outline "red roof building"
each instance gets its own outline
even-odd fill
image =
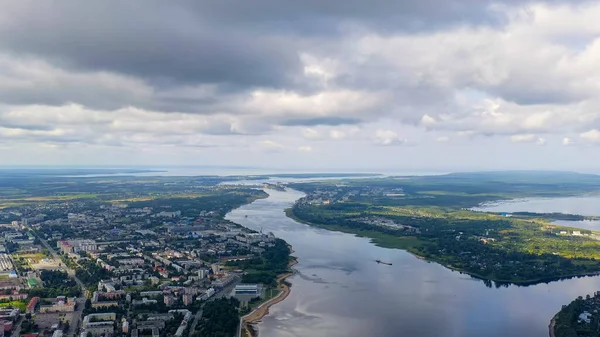
[[[26,312],[29,313],[34,313],[35,311],[35,309],[40,300],[40,298],[38,297],[33,297],[29,302],[26,308]]]

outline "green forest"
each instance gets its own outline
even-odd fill
[[[597,293],[593,296],[587,295],[585,298],[580,296],[569,304],[564,306],[558,314],[553,318],[555,337],[600,337],[600,332],[597,328],[599,323],[598,314],[597,312],[600,307],[600,293]],[[590,313],[588,317],[589,323],[580,319],[580,315],[585,312]]]
[[[48,298],[60,296],[65,296],[72,297],[79,296],[80,292],[81,292],[79,287],[73,279],[69,277],[67,273],[62,271],[42,270],[40,274],[41,279],[44,283],[44,288],[40,287],[37,287],[27,290],[28,294],[32,297],[37,296],[43,298]]]
[[[191,335],[195,337],[234,337],[236,334],[238,325],[240,320],[238,311],[239,303],[235,298],[222,298],[209,302],[204,306],[202,316],[196,329]]]
[[[280,239],[275,239],[274,246],[265,248],[265,252],[259,257],[249,260],[233,261],[227,262],[227,266],[243,269],[245,272],[242,279],[242,283],[261,283],[270,286],[275,286],[277,277],[279,275],[287,272],[290,259],[290,248],[284,240]]]

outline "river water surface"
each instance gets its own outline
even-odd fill
[[[410,337],[548,337],[548,324],[553,315],[577,296],[588,294],[600,289],[600,277],[579,278],[526,287],[488,288],[483,282],[417,258],[401,250],[376,247],[367,239],[311,227],[287,218],[283,211],[304,195],[296,190],[283,192],[268,190],[269,198],[259,200],[230,212],[225,218],[252,229],[272,232],[292,245],[299,263],[294,267],[298,273],[289,279],[292,284],[292,294],[284,301],[274,306],[258,326],[261,337],[309,336],[314,337],[349,337],[358,336],[393,337],[403,336]],[[392,266],[380,265],[374,262],[375,258],[390,262]]]

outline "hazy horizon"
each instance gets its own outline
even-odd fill
[[[310,169],[278,168],[239,166],[199,165],[179,165],[175,166],[155,165],[126,165],[122,166],[116,165],[0,165],[0,171],[23,170],[27,171],[46,170],[81,170],[85,172],[74,174],[74,176],[83,175],[95,176],[108,175],[132,175],[151,176],[155,175],[178,176],[211,175],[226,176],[279,175],[302,174],[333,174],[343,178],[344,174],[350,175],[355,174],[391,176],[430,176],[463,173],[528,172],[544,172],[589,174],[600,175],[600,170],[594,171],[571,170],[535,169],[526,170],[518,169],[499,170],[495,169],[443,171],[427,170],[406,170],[385,168],[365,170],[348,169]],[[115,172],[99,173],[85,173],[86,170],[106,170]],[[127,171],[133,171],[137,170],[143,172],[133,173]]]

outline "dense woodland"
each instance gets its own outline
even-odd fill
[[[77,277],[85,284],[89,287],[95,287],[100,280],[106,280],[112,278],[112,273],[98,265],[94,260],[90,260],[88,261],[81,261],[80,266],[76,268],[75,272]]]
[[[196,329],[191,335],[195,337],[234,337],[236,334],[238,325],[240,320],[238,311],[239,303],[235,298],[223,298],[208,302],[205,306],[204,305],[202,316]]]
[[[287,272],[290,259],[290,248],[284,240],[279,239],[275,239],[274,247],[267,247],[261,256],[251,260],[233,261],[228,262],[227,265],[233,267],[245,270],[246,272],[242,279],[242,283],[261,283],[270,286],[275,286],[277,276]]]
[[[579,297],[569,304],[564,306],[554,319],[555,323],[554,328],[555,337],[600,337],[600,332],[598,328],[600,322],[597,311],[600,309],[600,296],[597,292],[594,296]],[[579,319],[580,314],[586,311],[593,315],[589,317],[591,323],[588,323]]]
[[[38,287],[27,290],[30,296],[37,296],[43,298],[53,298],[59,296],[75,297],[80,295],[80,290],[75,281],[67,275],[67,273],[60,271],[42,270],[40,274],[41,279],[44,283],[44,288]]]

